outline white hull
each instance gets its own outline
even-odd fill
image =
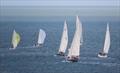
[[[98,54],[98,57],[103,58],[107,58],[107,55],[102,55]]]
[[[15,50],[17,48],[9,48],[9,50]]]

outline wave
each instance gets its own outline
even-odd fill
[[[88,56],[90,57],[80,57],[80,59],[85,60],[101,60],[105,58],[100,58],[96,56],[97,57],[92,57]],[[112,57],[108,57],[104,59],[108,60],[116,60],[116,58]]]
[[[92,61],[86,61],[82,62],[84,61],[80,61],[77,63],[84,64],[90,64],[95,65],[99,65],[112,66],[120,66],[120,64],[116,63],[106,62],[108,63],[104,62]]]
[[[83,64],[88,65],[86,64],[95,65],[102,65],[111,67],[112,66],[120,66],[120,64],[118,63],[106,62],[93,61],[80,61],[76,62],[76,63]],[[61,61],[63,63],[74,63],[74,62],[69,61],[65,60]]]
[[[101,60],[103,59],[96,56],[96,57],[87,56],[89,57],[80,57],[80,60]],[[112,57],[109,57],[105,58],[105,60],[116,60],[116,58]],[[56,57],[57,57],[57,55],[53,55]]]
[[[42,46],[38,46],[34,45],[32,46],[28,46],[24,47],[20,46],[22,47],[16,47],[15,49],[11,47],[9,48],[4,48],[0,47],[0,49],[6,49],[13,50],[23,48],[21,49],[30,48],[38,48]]]
[[[38,48],[39,46],[32,45],[34,46],[30,46],[22,47],[18,47],[15,49],[24,48],[22,49],[29,48]]]
[[[111,66],[120,66],[120,63],[116,61],[116,58],[108,57],[109,58],[103,59],[103,61],[101,61],[102,60],[96,57],[80,57],[80,60],[78,62],[75,62],[79,64],[85,64],[85,65],[90,64],[90,65],[104,65],[104,66],[109,66],[110,68]],[[61,59],[55,58],[54,57],[58,57],[58,56],[55,56],[55,55],[49,55],[44,53],[40,53],[40,52],[19,52],[19,53],[8,53],[8,54],[0,54],[0,56],[4,57],[4,56],[20,56],[20,55],[25,55],[25,56],[46,56],[46,58],[49,57],[53,58],[56,61],[55,64],[58,64],[58,63],[62,62],[62,63],[71,63],[71,61],[68,61],[62,58],[62,61],[61,61]],[[110,60],[114,60],[114,62]],[[107,61],[106,59],[108,59]],[[115,62],[117,62],[116,64]],[[60,58],[60,57],[59,57]],[[109,61],[108,60],[109,60]]]

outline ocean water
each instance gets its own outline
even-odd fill
[[[18,21],[20,20],[14,21],[1,21],[0,24],[0,73],[120,73],[120,21],[116,20],[118,21],[112,20],[114,21],[107,20],[103,20],[103,18],[96,20],[85,20],[81,18],[81,21],[83,25],[83,45],[81,46],[80,55],[80,59],[78,62],[74,63],[69,62],[65,61],[65,58],[63,57],[56,56],[56,52],[57,53],[59,48],[62,31],[64,22],[64,19],[60,18],[61,19],[56,20],[30,21]],[[101,59],[97,57],[98,52],[103,48],[105,35],[106,27],[107,22],[109,22],[110,28],[111,44],[108,56],[109,57],[105,59]],[[17,49],[13,50],[9,50],[10,46],[11,48],[11,43],[12,33],[14,29],[20,34],[21,38],[20,44],[18,45]],[[45,42],[43,46],[39,48],[33,47],[34,44],[36,44],[39,30],[40,28],[46,31],[47,36],[46,37]],[[72,39],[74,34],[75,28],[75,19],[71,20],[67,20],[68,28],[69,39],[68,48],[70,47]],[[67,56],[67,51],[66,54]]]

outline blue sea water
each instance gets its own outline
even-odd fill
[[[78,62],[74,63],[66,62],[64,58],[65,57],[60,57],[56,56],[60,43],[61,36],[64,22],[64,19],[60,18],[61,19],[56,20],[30,21],[26,20],[28,21],[1,21],[0,24],[0,73],[120,73],[120,21],[114,21],[116,20],[111,21],[109,20],[105,20],[103,18],[96,20],[85,20],[81,18],[81,21],[83,25],[83,45],[81,46],[80,55],[80,59]],[[104,59],[101,59],[97,57],[98,52],[103,48],[105,35],[106,27],[107,22],[109,22],[110,28],[111,44],[110,49],[108,54],[108,58]],[[45,42],[43,46],[39,48],[32,47],[37,41],[38,33],[40,28],[46,31],[47,36],[45,40]],[[11,48],[11,43],[12,33],[14,29],[20,34],[21,38],[20,44],[18,45],[17,49],[13,50],[9,50],[10,46]],[[74,34],[75,28],[75,19],[71,20],[67,20],[68,28],[69,39],[68,48],[69,48]],[[67,51],[66,54],[67,56]]]

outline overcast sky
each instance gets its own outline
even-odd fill
[[[0,0],[0,4],[1,8],[0,13],[1,11],[0,15],[3,16],[39,16],[52,15],[50,16],[59,15],[74,15],[78,14],[84,16],[84,15],[87,16],[105,16],[103,15],[110,16],[120,16],[120,0]]]
[[[1,1],[1,5],[4,6],[119,6],[120,5],[120,1],[118,0],[0,0]]]

